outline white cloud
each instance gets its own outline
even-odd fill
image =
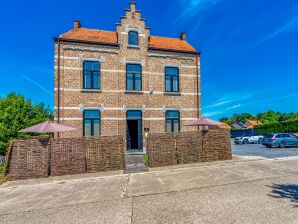
[[[39,88],[45,92],[52,96],[54,96],[54,94],[43,86],[30,78],[24,74],[21,74],[25,79],[32,83]]]

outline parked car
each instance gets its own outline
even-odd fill
[[[248,135],[246,136],[244,135],[240,137],[236,137],[234,141],[237,144],[242,144],[257,143],[261,144],[262,142],[263,136],[261,135]]]
[[[263,139],[262,144],[268,148],[274,147],[278,147],[283,148],[291,146],[298,146],[298,137],[292,134],[286,133],[270,133],[272,134],[267,134]]]

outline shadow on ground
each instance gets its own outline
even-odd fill
[[[294,204],[295,205],[293,206],[298,208],[298,185],[290,184],[274,184],[270,186],[268,186],[272,188],[272,192],[268,195],[275,198],[280,198],[278,199],[285,198],[290,199]]]

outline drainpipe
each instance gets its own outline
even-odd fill
[[[199,120],[200,117],[200,104],[199,89],[199,74],[198,61],[198,57],[200,54],[198,51],[196,54],[196,84],[197,86],[196,91],[197,95],[196,93],[197,97],[197,116]]]
[[[57,92],[58,90],[57,95],[57,119],[59,124],[60,122],[60,40],[58,37],[58,55],[57,68],[58,66],[57,71]],[[60,134],[58,131],[58,138],[60,138]]]

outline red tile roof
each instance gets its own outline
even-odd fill
[[[107,44],[117,44],[118,42],[117,33],[115,32],[101,30],[97,30],[84,28],[76,28],[78,29],[73,29],[59,36],[59,38],[69,40],[78,41],[82,41],[98,43]],[[154,36],[149,36],[149,48],[156,49],[179,51],[196,53],[196,49],[191,46],[187,41],[180,40],[179,38],[170,38]]]
[[[162,49],[172,50],[179,51],[183,51],[196,52],[196,49],[191,46],[187,41],[180,40],[179,38],[170,38],[154,36],[150,36],[149,39],[149,47],[153,48]]]
[[[76,28],[78,29],[73,29],[59,36],[60,38],[72,40],[84,41],[101,43],[114,44],[118,43],[117,42],[117,33],[115,32],[106,31],[102,30],[98,30],[83,28]]]

